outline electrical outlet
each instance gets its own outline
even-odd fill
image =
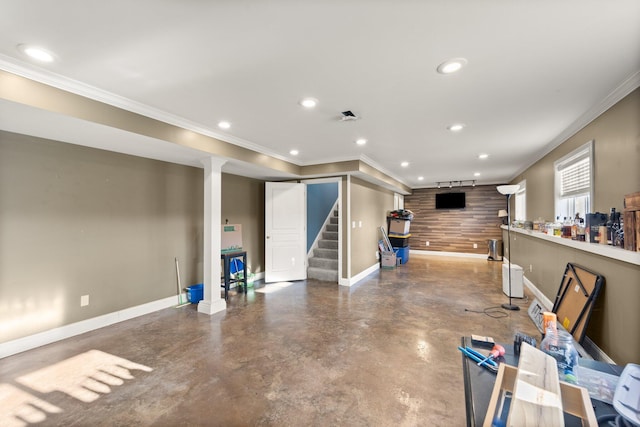
[[[89,304],[89,295],[82,295],[80,301],[80,305],[81,307],[88,306]]]
[[[362,221],[359,221],[359,228],[362,228]]]
[[[379,251],[376,251],[375,254],[376,259],[378,260],[380,257]]]
[[[473,246],[474,249],[477,249],[478,246],[477,243],[474,243]]]
[[[354,228],[356,228],[356,223],[354,220],[352,223],[352,228],[356,229]]]
[[[529,267],[529,271],[532,272],[533,268],[532,264],[530,264]]]
[[[430,246],[430,242],[428,241],[426,241],[426,246]]]

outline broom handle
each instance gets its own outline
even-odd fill
[[[180,295],[182,291],[181,281],[180,277],[179,266],[178,258],[176,256],[175,261],[176,270],[177,280],[177,285],[178,295]]]

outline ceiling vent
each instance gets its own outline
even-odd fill
[[[348,110],[346,111],[344,111],[341,113],[342,115],[340,119],[342,121],[354,121],[359,119],[359,117],[355,115],[352,111]]]

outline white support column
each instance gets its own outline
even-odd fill
[[[209,157],[202,160],[204,167],[204,235],[203,239],[204,247],[203,255],[204,275],[204,283],[203,300],[198,303],[198,312],[211,315],[226,309],[226,302],[221,296],[220,278],[221,274],[220,262],[221,244],[221,167],[227,161],[214,157]]]

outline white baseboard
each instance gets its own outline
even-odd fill
[[[339,286],[346,286],[350,287],[356,284],[370,274],[378,270],[379,270],[380,266],[378,262],[357,275],[350,278],[339,278]]]
[[[6,357],[84,333],[107,326],[157,311],[167,308],[177,306],[180,301],[186,301],[187,299],[184,293],[179,300],[177,295],[150,302],[82,321],[63,326],[6,342],[0,344],[0,359]]]
[[[553,306],[553,302],[548,298],[525,276],[523,278],[524,284],[534,295],[537,300],[542,304],[547,311],[551,311]]]
[[[586,351],[596,360],[611,364],[616,364],[616,362],[612,359],[601,349],[587,336],[585,336],[582,344]]]
[[[438,251],[434,251],[420,250],[410,249],[410,254],[417,255],[429,255],[442,256],[457,257],[470,258],[487,259],[488,255],[484,254],[466,253],[450,252]]]

